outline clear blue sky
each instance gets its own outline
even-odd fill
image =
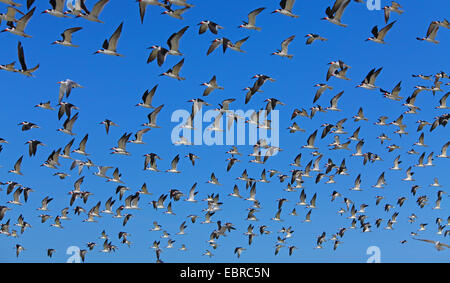
[[[429,244],[413,240],[409,234],[417,231],[419,223],[429,223],[419,237],[449,242],[437,233],[436,218],[448,219],[448,195],[443,195],[442,210],[433,210],[437,189],[428,186],[437,176],[446,191],[450,185],[448,174],[449,160],[434,158],[435,167],[413,168],[415,183],[422,186],[415,198],[409,193],[413,183],[401,181],[408,166],[417,163],[418,156],[411,156],[406,153],[418,139],[416,120],[432,121],[434,117],[448,112],[434,109],[444,92],[433,97],[429,92],[422,92],[415,103],[423,110],[416,115],[406,115],[404,121],[410,134],[401,138],[393,134],[397,127],[382,128],[373,124],[379,116],[387,115],[391,122],[407,109],[398,102],[384,99],[379,92],[355,88],[372,68],[384,67],[376,83],[389,91],[402,80],[402,98],[411,95],[415,85],[429,85],[433,83],[410,77],[415,73],[432,74],[448,70],[449,30],[441,28],[438,33],[439,45],[416,41],[416,37],[424,36],[431,21],[447,18],[450,5],[446,0],[420,1],[400,1],[405,11],[403,15],[391,14],[391,20],[399,20],[386,37],[387,45],[364,42],[374,25],[385,26],[383,11],[369,11],[365,5],[351,2],[342,19],[350,27],[342,28],[320,19],[333,1],[296,1],[293,11],[301,17],[295,19],[270,12],[278,8],[278,0],[208,1],[192,0],[196,6],[185,13],[183,21],[161,14],[162,8],[148,6],[144,24],[140,23],[138,5],[133,0],[123,1],[112,0],[100,16],[105,24],[89,22],[83,19],[63,19],[39,13],[51,6],[45,1],[37,1],[37,10],[26,30],[34,38],[26,39],[7,33],[0,34],[1,41],[0,64],[17,61],[17,40],[22,41],[28,66],[41,65],[34,79],[3,71],[0,78],[3,88],[3,101],[0,113],[1,137],[9,141],[0,154],[0,181],[14,180],[35,190],[26,204],[20,207],[12,205],[1,223],[11,220],[12,227],[20,214],[33,226],[17,239],[0,235],[0,262],[66,262],[66,250],[70,245],[84,248],[89,240],[99,245],[86,256],[88,262],[155,262],[155,253],[150,247],[154,240],[161,240],[162,260],[168,262],[363,262],[367,261],[366,249],[370,246],[379,246],[383,262],[448,262],[449,250],[438,252]],[[71,208],[69,216],[72,220],[62,222],[64,229],[49,227],[61,209],[69,205],[69,192],[78,176],[76,170],[69,171],[70,161],[62,159],[60,170],[72,176],[64,180],[52,176],[55,170],[40,166],[54,149],[65,146],[72,137],[55,131],[62,125],[54,112],[32,107],[42,101],[57,103],[59,81],[68,78],[80,83],[85,88],[73,90],[69,101],[80,108],[80,117],[74,127],[75,137],[74,150],[85,134],[89,133],[87,151],[94,164],[119,167],[127,186],[135,192],[145,181],[153,195],[141,197],[139,211],[130,211],[134,216],[124,228],[121,220],[105,215],[95,223],[82,223],[87,215],[75,216]],[[236,98],[232,109],[258,109],[265,106],[264,99],[274,97],[287,104],[280,107],[280,147],[285,150],[262,165],[248,163],[251,145],[238,147],[243,155],[230,172],[226,172],[227,146],[206,146],[178,147],[171,144],[170,135],[175,123],[170,122],[171,113],[178,109],[191,110],[188,100],[202,96],[203,89],[200,85],[214,75],[225,90],[212,92],[205,100],[215,108],[225,98]],[[263,208],[255,215],[261,220],[254,222],[245,220],[250,202],[226,196],[237,183],[243,196],[248,196],[243,182],[234,180],[246,169],[251,177],[259,179],[262,169],[277,169],[288,175],[294,157],[302,151],[302,165],[306,165],[312,157],[309,151],[300,148],[315,129],[325,122],[334,123],[343,118],[349,118],[344,126],[349,135],[359,126],[366,143],[363,150],[380,154],[384,161],[363,167],[361,158],[351,158],[348,151],[329,151],[327,147],[334,135],[316,141],[324,155],[321,166],[330,158],[338,165],[344,156],[351,176],[336,176],[337,184],[314,184],[314,178],[305,178],[307,201],[317,192],[317,209],[312,211],[312,223],[302,223],[308,210],[297,206],[298,217],[288,215],[298,200],[300,192],[284,192],[287,182],[280,184],[275,176],[269,184],[258,183],[256,196]],[[171,189],[178,189],[186,193],[197,181],[198,201],[213,193],[219,193],[224,207],[212,219],[233,223],[237,229],[218,240],[219,246],[215,251],[206,242],[217,224],[203,224],[205,201],[193,204],[182,201],[172,204],[175,215],[165,215],[162,210],[155,211],[148,203]],[[329,62],[340,59],[352,67],[347,73],[351,82],[332,78],[329,83],[335,88],[321,97],[317,104],[327,107],[332,96],[344,90],[339,106],[344,111],[319,114],[311,120],[299,117],[295,121],[307,132],[291,134],[285,129],[292,124],[290,116],[295,108],[310,109],[315,91],[314,84],[324,82]],[[149,111],[135,106],[144,91],[156,84],[160,84],[152,105],[165,105],[158,119],[161,129],[153,129],[144,136],[145,145],[128,145],[131,156],[110,155],[110,150],[123,133],[140,130]],[[322,250],[314,250],[316,238],[325,231],[328,238],[342,227],[349,227],[351,221],[336,213],[344,205],[341,198],[331,204],[330,195],[335,189],[358,205],[368,203],[366,211],[373,233],[362,233],[360,229],[347,231],[339,248],[335,252],[331,241],[326,242]],[[146,65],[150,45],[164,45],[169,36],[186,25],[190,26],[180,43],[180,51],[185,54],[185,63],[180,73],[187,79],[181,82],[158,75],[176,64],[182,57],[169,56],[161,68],[155,62]],[[93,193],[86,205],[75,202],[88,210],[99,201],[103,204],[111,196],[119,202],[114,190],[118,185],[92,175],[97,169],[84,170],[85,180],[82,188]],[[169,169],[172,158],[179,153],[182,157],[191,151],[201,157],[194,168],[185,157],[179,163],[180,174],[156,173],[142,170],[144,153],[155,152],[164,159],[157,162],[161,170]],[[426,126],[425,135],[426,148],[415,147],[416,151],[437,154],[450,137],[448,126],[438,128],[430,134]],[[205,54],[211,41],[222,35],[234,41],[251,36],[243,46],[246,53],[237,53],[230,50],[225,54],[219,49],[209,56]],[[93,54],[123,21],[125,26],[117,48],[124,58]],[[276,82],[263,85],[264,93],[257,95],[245,106],[243,88],[252,84],[251,76],[262,73],[272,76]],[[298,246],[292,257],[285,247],[274,257],[274,248],[278,232],[283,227],[292,226],[295,233],[285,244]],[[79,49],[51,45],[67,27],[84,27],[72,37]],[[261,32],[237,28],[250,11],[259,7],[268,7],[256,19]],[[244,234],[249,224],[268,226],[272,235],[256,236],[250,248]],[[210,33],[199,35],[197,23],[208,18],[224,27],[217,36]],[[41,225],[37,209],[45,195],[55,198],[48,207],[53,218]],[[280,48],[281,41],[292,35],[297,35],[289,47],[293,60],[268,55]],[[167,239],[160,239],[160,233],[148,231],[156,219],[171,235],[175,248],[166,250]],[[98,239],[102,230],[106,230],[112,241],[120,249],[110,254],[99,253],[104,240]],[[390,154],[375,138],[384,131],[401,149]],[[45,143],[31,159],[27,154],[28,147],[23,143],[35,138]],[[281,223],[271,221],[277,210],[276,199],[285,197],[291,201],[284,204]],[[175,235],[188,214],[200,215],[196,223],[187,222],[186,236]],[[317,42],[306,47],[304,34],[317,33],[327,38],[328,42]],[[7,173],[22,153],[24,157],[21,177]],[[42,127],[23,133],[17,124],[23,121],[34,122]],[[383,190],[371,188],[384,170],[388,186]],[[131,248],[120,243],[116,235],[121,231],[130,232]],[[385,230],[386,222],[395,211],[400,213],[393,231]],[[359,172],[362,176],[362,192],[348,191]],[[107,118],[121,126],[112,128],[108,137],[100,122]],[[351,117],[357,113],[360,106],[370,121],[354,123]],[[403,171],[388,170],[397,154],[401,154]],[[415,203],[416,197],[427,194],[430,203],[421,210]],[[0,197],[0,206],[12,199],[4,185]],[[205,184],[213,171],[223,186]],[[27,249],[16,259],[13,247],[19,243]],[[232,253],[237,246],[248,248],[239,259]],[[375,195],[386,196],[381,205],[375,206]],[[412,212],[418,216],[416,223],[410,224],[407,218]],[[382,210],[386,202],[396,206],[389,213]],[[400,208],[395,202],[401,195],[408,198]],[[46,255],[46,248],[57,249],[51,260]],[[377,218],[384,218],[382,225],[378,230],[374,223]],[[212,258],[201,255],[207,248],[214,253]],[[177,250],[184,243],[188,249],[184,252]],[[0,2],[0,11],[5,12],[7,6]],[[87,0],[87,6],[91,8],[95,0]],[[353,141],[350,147],[353,152],[356,145]],[[74,158],[85,159],[73,153]]]

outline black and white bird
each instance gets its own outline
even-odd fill
[[[288,16],[294,18],[298,18],[299,16],[295,14],[293,14],[292,9],[295,2],[295,0],[281,0],[279,4],[281,8],[279,9],[274,10],[272,13],[277,13]]]
[[[293,55],[289,54],[288,53],[288,47],[290,43],[294,40],[295,36],[296,35],[293,35],[284,40],[283,41],[281,44],[281,50],[275,51],[277,52],[272,53],[272,55],[275,55],[291,59],[293,58]]]
[[[261,31],[261,28],[257,26],[256,25],[256,16],[260,14],[264,9],[265,11],[265,7],[261,7],[252,11],[248,14],[248,22],[243,21],[243,22],[244,23],[237,28],[242,28],[254,30]]]
[[[103,49],[98,50],[93,54],[99,54],[99,53],[108,55],[117,56],[123,57],[123,55],[118,53],[117,50],[117,45],[122,32],[123,25],[123,21],[112,35],[109,40],[106,39],[103,44]]]
[[[52,44],[55,44],[70,47],[79,47],[78,45],[74,45],[72,42],[72,34],[82,29],[82,27],[74,27],[72,28],[67,29],[60,35],[62,36],[62,40],[58,40],[53,42]]]
[[[199,34],[203,34],[208,30],[209,30],[214,34],[218,34],[219,29],[223,29],[223,27],[214,22],[207,20],[203,20],[205,21],[201,21],[198,25],[200,25],[199,30]]]
[[[27,26],[29,22],[35,11],[36,7],[35,7],[31,10],[16,22],[15,26],[13,21],[9,21],[7,22],[8,28],[5,29],[0,31],[1,32],[7,32],[27,38],[31,38],[32,36],[25,33],[25,29]]]
[[[104,23],[99,18],[100,14],[103,10],[105,6],[110,0],[99,0],[93,7],[91,11],[89,12],[86,7],[83,0],[82,2],[81,0],[81,6],[86,14],[81,11],[79,11],[78,15],[75,16],[77,17],[81,17],[87,20],[100,23]]]

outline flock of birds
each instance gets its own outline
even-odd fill
[[[61,158],[70,161],[69,171],[76,169],[79,176],[69,194],[68,206],[59,213],[50,215],[49,210],[53,203],[66,201],[46,196],[38,210],[42,225],[48,221],[53,221],[51,226],[60,229],[70,224],[70,219],[85,216],[82,222],[97,222],[98,218],[108,215],[121,219],[124,231],[135,213],[143,213],[142,206],[146,205],[174,216],[178,200],[195,203],[199,191],[197,182],[187,191],[172,189],[150,201],[146,198],[152,194],[145,183],[134,193],[121,179],[121,168],[98,164],[89,151],[89,135],[85,134],[74,150],[75,138],[71,138],[67,144],[52,151],[42,166],[55,170],[54,176],[64,179],[70,176],[68,171],[61,170]],[[257,196],[257,184],[276,182],[275,177],[279,179],[278,188],[283,182],[292,197],[277,199],[277,208],[272,221],[283,222],[285,202],[296,202],[289,215],[298,216],[297,207],[305,207],[307,212],[303,223],[311,222],[313,211],[318,208],[316,192],[308,198],[304,179],[313,177],[316,183],[335,184],[339,178],[350,178],[345,158],[340,161],[332,160],[333,155],[315,145],[318,134],[322,140],[334,134],[329,150],[348,150],[355,144],[355,151],[347,158],[360,158],[365,167],[383,161],[383,152],[364,152],[365,139],[359,136],[361,125],[350,135],[343,129],[348,117],[334,123],[327,123],[309,134],[301,151],[294,159],[289,172],[263,168],[260,178],[249,177],[246,169],[238,179],[247,188],[244,196],[237,182],[227,196],[246,200],[250,205],[246,218],[250,223],[243,233],[248,239],[248,245],[235,247],[234,252],[238,257],[252,246],[254,236],[269,237],[271,225],[262,219],[258,227],[253,224],[262,208]],[[238,232],[235,224],[214,217],[228,201],[222,194],[223,188],[219,192],[205,196],[202,200],[207,206],[196,214],[186,215],[187,220],[182,222],[177,233],[170,234],[156,218],[150,231],[160,231],[162,239],[167,239],[167,247],[162,247],[160,241],[155,240],[151,246],[159,263],[163,249],[173,248],[176,242],[184,242],[181,236],[175,241],[173,236],[184,235],[190,221],[194,227],[203,216],[202,224],[216,223],[207,238],[207,246],[203,255],[213,256],[223,236]],[[430,82],[431,86],[416,86],[414,92],[405,99],[401,95],[401,81],[390,91],[381,88],[375,83],[383,68],[373,68],[357,87],[380,92],[387,99],[403,103],[407,110],[391,123],[387,116],[381,116],[374,124],[378,127],[398,127],[392,134],[404,135],[413,134],[403,121],[406,115],[415,114],[422,110],[415,102],[419,95],[434,95],[445,91],[441,88],[449,85],[449,75],[442,71],[432,75],[417,74],[412,77]],[[433,165],[435,158],[447,160],[450,141],[443,141],[440,153],[415,151],[427,148],[425,133],[428,128],[427,139],[437,129],[445,129],[450,113],[440,114],[432,121],[417,120],[420,135],[407,154],[418,155],[418,163],[402,167],[402,157],[398,154],[390,170],[405,170],[405,182],[411,183],[411,194],[420,208],[430,205],[433,196],[419,190],[421,186],[415,183],[413,170]],[[344,191],[336,189],[331,193],[331,201],[341,199],[345,205],[337,212],[350,222],[336,232],[325,231],[317,237],[315,248],[323,248],[326,241],[332,242],[334,251],[343,243],[344,233],[356,229],[367,232],[382,225],[388,230],[394,229],[399,211],[394,212],[388,219],[374,218],[366,208],[372,206],[365,203],[355,203]],[[10,210],[20,210],[37,190],[15,181],[12,174],[12,180],[1,183],[9,201],[0,206],[1,235],[18,238],[32,227],[21,213],[15,224],[8,216]],[[144,135],[159,127],[157,117],[165,105],[153,106],[152,102],[157,90],[158,85],[145,92],[137,106],[149,109],[148,120],[136,134],[125,132],[111,150],[111,154],[132,155],[126,146],[130,143],[144,145]],[[79,18],[101,23],[101,13],[111,0],[99,0],[89,11],[84,0],[70,1],[65,5],[65,0],[50,0],[51,7],[42,12],[56,17]],[[6,12],[0,18],[8,26],[0,32],[8,32],[20,37],[30,38],[25,29],[35,13],[34,0],[28,0],[26,4],[27,12],[23,12],[21,3],[10,0],[0,0]],[[80,114],[78,107],[68,101],[71,92],[83,85],[69,79],[61,82],[56,106],[58,120],[65,119],[58,132],[74,137],[73,128]],[[183,13],[196,7],[184,0],[137,0],[142,23],[148,6],[159,6],[166,15],[183,20]],[[164,64],[168,55],[185,56],[179,49],[181,40],[190,26],[186,26],[168,37],[167,46],[151,46],[147,63]],[[95,194],[85,189],[84,180],[87,168],[98,168],[94,175],[116,184],[116,195],[92,202]],[[287,129],[290,133],[305,132],[299,125],[299,119],[312,119],[319,113],[341,110],[337,104],[345,91],[341,91],[331,99],[329,107],[314,106],[309,110],[295,108],[290,119],[295,121]],[[325,83],[317,83],[313,103],[317,102],[324,93],[333,89],[327,82],[333,79],[348,80],[347,73],[351,66],[341,60],[330,62]],[[402,15],[403,11],[399,3],[392,1],[391,5],[384,8],[386,26],[380,29],[376,26],[371,29],[372,36],[366,40],[384,45],[388,33],[395,25],[396,21],[389,22],[393,12]],[[277,153],[283,154],[283,149],[272,145],[265,140],[259,140],[253,147],[250,164],[264,164]],[[246,121],[260,128],[272,129],[268,115],[273,109],[286,105],[276,98],[266,98],[266,107],[256,112]],[[211,131],[223,131],[221,120],[228,117],[228,129],[241,118],[229,111],[236,98],[229,98],[220,103]],[[324,20],[344,28],[343,17],[344,11],[351,2],[364,3],[360,0],[336,0],[332,6],[326,8]],[[25,59],[24,46],[20,40],[18,46],[19,69],[14,62],[0,65],[1,70],[18,73],[33,78],[40,65],[28,69]],[[20,156],[9,172],[16,175],[23,175],[22,164],[48,146],[38,139],[27,140],[28,153]],[[105,229],[100,234],[101,243],[90,242],[79,252],[83,262],[98,245],[102,245],[101,252],[109,253],[117,249]],[[222,36],[212,41],[206,56],[221,46],[223,54],[228,50],[246,52],[243,47],[249,36],[235,42]],[[95,54],[119,56],[118,45],[124,24],[122,22]],[[275,244],[275,256],[285,247],[291,256],[297,248],[289,239],[295,231],[290,226],[282,228]],[[267,75],[257,74],[253,86],[245,88],[245,104],[249,103],[255,94],[261,93],[265,82],[276,83],[276,79]],[[437,36],[439,29],[450,29],[448,20],[434,20],[429,26],[425,36],[416,39],[438,45]],[[238,28],[261,31],[256,19],[267,8],[261,7],[249,12],[248,17]],[[420,223],[417,232],[411,232],[412,239],[432,244],[439,251],[450,247],[441,241],[421,238],[419,234],[430,223]],[[282,0],[273,12],[296,19],[294,0]],[[68,47],[78,47],[73,42],[73,37],[82,27],[72,27],[61,33],[62,39],[52,43]],[[158,167],[161,158],[158,152],[145,154],[143,170],[162,172]],[[192,99],[192,113],[183,128],[193,129],[194,116],[205,106],[210,105],[202,98]],[[199,22],[199,35],[210,32],[216,36],[225,28],[209,20]],[[160,75],[180,80],[186,80],[181,76],[184,58]],[[450,216],[436,218],[437,234],[449,237]],[[430,186],[437,188],[433,209],[441,209],[441,203],[446,195],[436,177]],[[242,155],[238,147],[234,146],[225,153],[229,155],[226,172],[230,171]],[[271,54],[291,59],[287,46],[296,39],[294,34],[283,41],[280,49]],[[203,97],[210,95],[214,90],[224,90],[214,75],[210,81],[202,84],[205,88]],[[384,132],[378,138],[388,154],[401,149],[397,144],[385,145],[392,139]],[[361,174],[353,172],[355,180],[351,191],[371,190],[368,184],[363,184]],[[381,195],[376,197],[376,205],[382,205],[388,213],[396,207]],[[176,154],[166,172],[180,174],[179,164],[181,156]],[[22,131],[34,131],[41,126],[27,120],[19,123]],[[448,111],[447,101],[450,92],[446,92],[439,101],[436,111]],[[368,122],[362,106],[353,118],[354,124]],[[325,37],[311,33],[306,35],[308,45],[318,41],[328,41]],[[120,232],[118,237],[122,244],[131,246],[130,232]],[[372,188],[379,189],[387,186],[384,170]],[[35,107],[50,111],[56,110],[52,102],[40,102]],[[103,122],[107,135],[112,127],[120,126],[107,118]],[[190,152],[186,157],[194,166],[202,157]],[[207,183],[217,186],[222,184],[213,172]],[[407,198],[403,195],[397,199],[396,209],[400,210]],[[17,257],[28,248],[18,243],[15,247]],[[421,215],[411,214],[406,218],[413,224]],[[0,139],[0,151],[7,148],[8,140]],[[190,248],[186,241],[177,247],[181,252]],[[57,251],[49,246],[45,251],[50,258]],[[178,144],[191,145],[190,141],[181,136]],[[312,154],[313,159],[304,165],[305,154]],[[221,174],[221,178],[232,178]]]

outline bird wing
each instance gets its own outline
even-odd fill
[[[108,48],[110,50],[116,52],[117,48],[117,44],[119,39],[121,35],[123,25],[123,21],[116,30],[111,37],[109,41]]]
[[[265,7],[261,7],[261,8],[256,9],[252,11],[248,14],[248,22],[249,20],[248,24],[252,26],[255,26],[256,20],[256,16],[260,13],[265,9]]]
[[[156,124],[156,122],[157,116],[163,107],[165,105],[163,104],[158,107],[152,112],[148,115],[149,122],[155,124]]]
[[[95,16],[93,17],[98,17],[103,10],[105,6],[109,1],[110,0],[99,0],[94,6],[89,14]],[[84,5],[83,1],[82,2]]]
[[[184,57],[181,61],[174,66],[172,71],[173,71],[174,74],[178,75],[180,70],[182,67],[184,63]]]
[[[178,51],[179,47],[179,41],[180,39],[188,28],[190,27],[188,26],[186,26],[179,31],[171,35],[167,41],[167,45],[169,46],[170,50],[177,51]]]
[[[34,13],[34,12],[36,9],[36,7],[33,8],[33,9],[28,12],[28,13],[18,20],[16,27],[17,30],[24,31],[30,19]]]
[[[209,48],[207,52],[207,56],[208,55],[211,53],[220,46],[220,43],[221,45],[223,41],[221,40],[215,41],[217,40],[213,41]]]
[[[379,39],[384,39],[384,36],[385,38],[387,32],[389,31],[396,22],[395,20],[394,22],[393,22],[389,24],[379,31]]]
[[[243,43],[248,40],[249,36],[247,36],[247,37],[240,40],[235,43],[235,47],[239,49],[240,49]]]
[[[72,33],[76,32],[82,29],[82,27],[74,27],[72,28],[66,29],[61,35],[64,41],[69,42],[71,43],[72,39]]]
[[[27,69],[26,63],[25,60],[24,52],[23,47],[21,42],[19,40],[18,45],[18,55],[19,61],[21,65],[23,71],[26,71]]]
[[[293,36],[291,36],[286,39],[281,43],[281,47],[283,52],[287,53],[288,49],[288,45],[294,40],[295,36],[294,34]]]

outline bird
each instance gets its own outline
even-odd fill
[[[174,33],[168,38],[167,43],[169,49],[164,48],[160,46],[156,46],[156,45],[150,47],[147,49],[153,49],[151,53],[148,58],[147,63],[149,63],[156,59],[159,66],[162,66],[166,59],[167,55],[183,56],[182,55],[184,54],[179,51],[179,42],[181,38],[190,26],[185,26],[185,27],[178,31],[179,32]]]
[[[180,9],[172,10],[170,6],[166,6],[166,9],[168,9],[161,14],[166,14],[174,18],[182,20],[185,19],[182,16],[182,14],[186,12],[191,7],[185,7]]]
[[[7,12],[5,13],[0,13],[0,21],[2,20],[8,22],[16,22],[18,21],[15,17],[17,13],[24,15],[23,12],[22,12],[13,6],[8,6],[7,8]]]
[[[115,56],[123,57],[124,55],[117,53],[117,47],[118,41],[121,35],[123,26],[123,22],[122,22],[112,35],[109,40],[106,39],[103,44],[103,49],[98,50],[93,54],[104,54],[108,55]]]
[[[36,124],[31,122],[25,121],[22,122],[17,125],[22,126],[21,129],[23,131],[27,131],[34,128],[41,128]]]
[[[112,178],[108,178],[107,181],[108,182],[125,183],[120,179],[122,175],[122,174],[119,173],[119,168],[116,168],[114,172],[113,171],[113,176]]]
[[[142,126],[144,126],[152,128],[160,128],[157,124],[157,116],[161,110],[164,106],[164,104],[163,104],[159,106],[147,116],[149,122],[147,123],[142,124]]]
[[[431,22],[427,30],[426,37],[417,37],[416,39],[420,41],[425,41],[430,42],[435,44],[439,44],[439,42],[440,41],[436,40],[437,33],[439,29],[440,25],[435,21]]]
[[[288,54],[288,47],[290,43],[294,40],[295,36],[296,35],[293,35],[284,40],[281,44],[281,50],[279,50],[276,52],[272,53],[272,55],[275,55],[288,58],[291,59],[293,58],[293,55]]]
[[[40,65],[38,63],[34,68],[28,69],[25,60],[25,56],[23,47],[21,42],[19,40],[18,45],[18,56],[20,64],[22,69],[16,71],[19,73],[24,75],[28,77],[34,77],[33,73],[39,69]]]
[[[221,45],[223,45],[223,38],[218,38],[212,41],[210,46],[207,51],[206,55],[208,56],[209,55]]]
[[[179,81],[185,80],[187,78],[179,76],[179,73],[184,63],[184,57],[182,60],[177,63],[174,67],[159,75],[162,76],[167,76],[171,78],[177,79]]]
[[[41,207],[36,210],[44,211],[48,211],[48,203],[49,203],[54,199],[52,198],[51,198],[47,196],[47,197],[44,198],[41,202]],[[56,223],[56,220],[55,221]]]
[[[203,34],[208,30],[209,30],[214,34],[218,34],[219,29],[223,29],[223,27],[214,22],[207,20],[203,20],[197,25],[200,25],[199,32],[199,34]]]
[[[52,248],[48,249],[47,250],[47,256],[50,258],[52,258],[53,254],[57,251],[54,249],[50,249]]]
[[[391,12],[395,12],[399,14],[399,15],[403,14],[404,11],[400,9],[402,8],[400,4],[398,2],[392,1],[390,6],[387,6],[383,7],[384,13],[385,23],[387,24],[389,20]]]
[[[87,156],[88,155],[90,154],[86,153],[86,144],[88,140],[89,135],[87,133],[80,142],[78,148],[72,151],[72,152]]]
[[[208,96],[213,91],[217,89],[221,90],[225,89],[224,88],[218,85],[216,80],[216,76],[214,75],[209,82],[205,83],[203,83],[200,85],[208,87],[204,90],[203,95],[204,96]]]
[[[11,21],[7,22],[8,28],[5,29],[0,31],[1,32],[7,32],[27,38],[31,38],[32,36],[25,33],[25,29],[27,26],[29,22],[35,11],[36,7],[35,7],[17,21],[15,26],[14,27],[14,22]]]
[[[341,111],[338,107],[338,102],[340,98],[341,98],[344,93],[344,91],[341,91],[341,92],[334,96],[330,101],[330,107],[327,107],[326,110],[337,111]]]
[[[16,251],[16,256],[18,259],[20,252],[21,254],[21,252],[26,250],[22,245],[18,244],[17,243],[15,247]]]
[[[447,106],[447,100],[450,94],[450,92],[447,92],[439,101],[439,106],[436,106],[435,109],[450,109],[450,106]]]
[[[117,126],[118,128],[118,125],[112,121],[108,119],[106,119],[103,121],[99,123],[105,126],[106,133],[108,134],[109,132],[110,127],[113,126]]]
[[[31,140],[26,143],[27,144],[29,145],[29,156],[35,156],[36,154],[37,148],[39,145],[44,146],[45,146],[45,144],[38,140]]]
[[[67,98],[70,96],[72,89],[77,88],[84,88],[81,85],[70,79],[67,79],[63,81],[59,81],[58,84],[60,84],[59,95],[58,100],[60,104],[65,95],[66,99]],[[71,114],[67,115],[70,116],[70,115]]]
[[[212,173],[211,176],[210,180],[209,180],[206,182],[214,185],[221,185],[216,177],[214,173]]]
[[[375,68],[370,71],[362,82],[362,83],[356,87],[368,89],[369,90],[373,90],[379,88],[379,87],[375,85],[375,82],[376,80],[383,68],[375,69]]]
[[[149,128],[145,128],[136,132],[134,140],[129,140],[128,142],[136,144],[145,144],[145,142],[143,140],[143,135],[149,131],[151,129]]]
[[[450,141],[448,142],[442,146],[441,151],[442,152],[438,155],[436,156],[439,158],[450,158],[450,156],[447,156],[447,152],[448,148],[450,145]]]
[[[118,146],[116,147],[111,148],[112,151],[111,154],[130,155],[132,155],[126,150],[126,146],[130,137],[132,133],[124,133],[118,141]]]
[[[306,42],[306,45],[309,45],[313,43],[314,41],[319,40],[323,42],[323,41],[327,41],[328,39],[321,36],[317,34],[310,33],[306,35],[305,38],[308,38]]]
[[[223,52],[224,54],[228,48],[230,49],[239,52],[243,53],[247,52],[241,49],[241,48],[244,43],[249,39],[249,36],[246,37],[240,40],[236,41],[236,43],[234,43],[230,40],[226,38],[225,38],[222,39]]]
[[[425,239],[412,238],[416,240],[425,242],[433,244],[437,251],[441,251],[446,249],[444,248],[450,248],[450,246],[446,244],[439,241],[436,241]]]
[[[389,92],[380,88],[380,92],[387,98],[391,99],[392,100],[399,101],[404,98],[402,97],[400,97],[399,94],[401,90],[401,83],[403,82],[399,82],[394,88],[391,92]]]
[[[82,29],[82,27],[75,27],[64,30],[64,32],[60,35],[62,36],[62,40],[58,40],[51,43],[53,44],[62,45],[62,46],[71,47],[79,47],[78,45],[74,45],[72,42],[72,34]]]
[[[153,98],[158,87],[158,85],[155,85],[150,91],[147,89],[142,96],[142,102],[141,102],[135,105],[138,106],[140,106],[146,108],[154,109],[154,107],[152,105]]]
[[[75,122],[78,118],[78,113],[76,113],[73,117],[69,118],[67,118],[63,124],[63,128],[59,128],[58,131],[71,135],[75,135],[72,131],[73,126]]]
[[[326,20],[336,25],[343,27],[347,27],[347,25],[342,23],[341,20],[343,14],[345,10],[351,1],[349,0],[336,0],[332,8],[328,6],[325,12],[327,16],[323,18],[322,19],[322,20]]]
[[[314,146],[315,141],[317,133],[317,130],[315,131],[308,137],[307,141],[307,145],[302,146],[302,148],[314,149],[318,149],[318,148]]]
[[[75,16],[77,17],[81,17],[87,20],[100,23],[105,23],[99,19],[100,14],[103,10],[106,5],[107,3],[108,5],[109,0],[99,0],[93,7],[91,11],[89,12],[88,13],[87,9],[84,4],[84,1],[81,1],[82,6],[81,6],[86,13],[87,14],[82,13],[82,11],[79,11],[78,15]]]
[[[297,18],[300,16],[293,14],[292,9],[295,2],[295,0],[281,0],[279,4],[281,8],[282,9],[277,9],[272,12],[273,13],[277,13],[288,16],[293,18]]]
[[[237,256],[239,259],[241,255],[244,250],[246,250],[245,248],[241,247],[236,247],[234,251],[235,254],[237,254]]]
[[[21,171],[21,165],[23,158],[23,154],[16,162],[14,165],[14,169],[7,172],[12,173],[19,175],[23,175],[23,173]]]
[[[171,163],[171,168],[167,170],[166,171],[166,172],[175,173],[181,173],[181,172],[177,170],[178,163],[180,158],[179,154],[177,155],[173,158],[173,159]]]
[[[64,0],[50,0],[50,3],[52,7],[52,9],[48,9],[43,11],[42,13],[48,14],[57,17],[61,17],[65,18],[70,17],[65,14],[64,14],[63,10],[65,2]]]
[[[377,43],[385,44],[386,43],[384,40],[385,37],[387,33],[393,26],[396,22],[397,21],[394,21],[392,22],[380,30],[378,30],[378,26],[374,26],[372,30],[373,37],[369,37],[366,41],[371,41]]]
[[[333,61],[327,64],[330,66],[327,72],[326,81],[327,81],[333,76],[340,79],[349,80],[346,76],[346,73],[350,67],[350,66],[344,63],[343,61],[339,60],[337,61]]]
[[[162,3],[157,0],[139,0],[136,2],[139,2],[139,8],[141,23],[145,22],[144,21],[144,20],[146,9],[148,5],[152,5],[157,6],[164,7],[164,3]]]
[[[248,14],[248,22],[243,21],[243,24],[238,27],[239,28],[243,28],[253,30],[261,31],[261,28],[256,26],[256,16],[260,14],[260,13],[267,8],[263,7],[260,7],[262,8],[258,8],[252,11]]]

